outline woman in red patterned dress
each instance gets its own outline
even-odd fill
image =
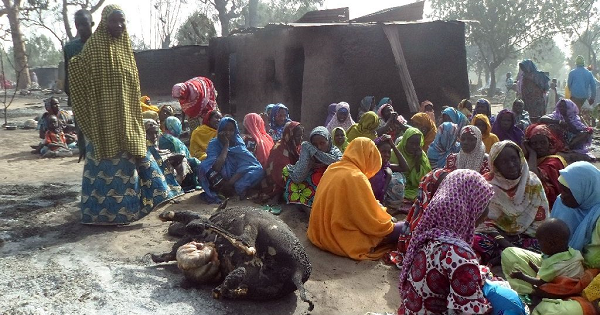
[[[488,203],[494,193],[492,187],[481,174],[472,170],[459,169],[447,175],[430,203],[414,233],[404,260],[399,285],[402,304],[397,314],[486,314],[492,307],[483,295],[483,277],[475,254],[471,246],[476,225],[485,219]]]

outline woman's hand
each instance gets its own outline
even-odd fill
[[[220,132],[219,132],[217,137],[223,146],[229,146],[229,136],[228,132],[222,131]]]

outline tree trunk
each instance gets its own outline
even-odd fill
[[[168,49],[170,46],[171,41],[170,36],[168,33],[163,40],[162,43],[161,48],[164,49]]]
[[[215,8],[218,12],[218,16],[221,26],[221,37],[225,37],[229,35],[230,18],[228,13],[227,6],[228,0],[215,0],[214,3]]]
[[[496,86],[496,77],[495,73],[496,67],[492,68],[494,69],[489,69],[490,75],[490,84],[488,90],[487,97],[490,98],[494,96],[495,96]]]
[[[68,5],[67,0],[63,0],[61,13],[62,19],[63,17],[63,22],[68,40],[69,41],[73,40],[75,37],[72,32],[71,27],[69,21],[68,9]]]
[[[19,8],[15,6],[9,6],[8,0],[4,0],[5,6],[7,9],[7,16],[9,20],[10,27],[13,45],[14,57],[15,63],[14,65],[16,73],[16,77],[18,78],[17,87],[20,89],[25,89],[31,83],[28,68],[28,63],[25,46],[20,28],[20,22],[18,18],[19,14]]]
[[[258,0],[249,0],[248,9],[248,13],[249,27],[257,27],[258,19]]]

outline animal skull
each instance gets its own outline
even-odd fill
[[[220,276],[220,272],[219,268],[220,264],[217,252],[213,243],[202,243],[193,241],[182,246],[177,250],[176,257],[178,268],[182,270],[186,278],[198,283],[204,283],[216,281]]]

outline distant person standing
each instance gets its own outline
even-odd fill
[[[92,34],[92,28],[94,24],[91,13],[87,10],[82,9],[77,11],[74,16],[75,25],[77,32],[78,37],[68,42],[64,46],[63,51],[65,63],[64,62],[65,70],[65,78],[64,89],[66,94],[69,95],[70,93],[68,82],[68,65],[71,58],[79,54],[82,50],[86,42]],[[69,103],[70,106],[70,100]]]
[[[75,12],[74,19],[78,37],[66,43],[63,48],[65,72],[64,90],[67,95],[70,96],[69,83],[68,76],[69,78],[69,62],[71,58],[77,55],[82,51],[85,44],[92,34],[92,28],[94,24],[91,13],[87,10],[82,9]],[[80,154],[80,162],[85,154],[85,141],[83,133],[77,127],[78,146]],[[71,107],[71,98],[69,97],[67,105]]]
[[[545,109],[546,114],[549,114],[553,112],[556,106],[556,104],[560,98],[558,94],[557,88],[559,85],[556,78],[553,78],[550,84],[550,88],[547,95],[546,106],[546,111]]]
[[[583,57],[580,55],[576,57],[576,68],[570,71],[568,78],[567,85],[571,95],[570,99],[576,104],[581,112],[582,107],[586,100],[588,100],[590,104],[594,104],[596,93],[596,83],[592,73],[584,67],[585,61]]]
[[[546,109],[545,94],[549,89],[549,77],[543,72],[538,70],[533,61],[528,59],[519,63],[518,88],[518,93],[525,104],[525,110],[528,111],[531,117],[532,121],[536,121],[544,114]]]

